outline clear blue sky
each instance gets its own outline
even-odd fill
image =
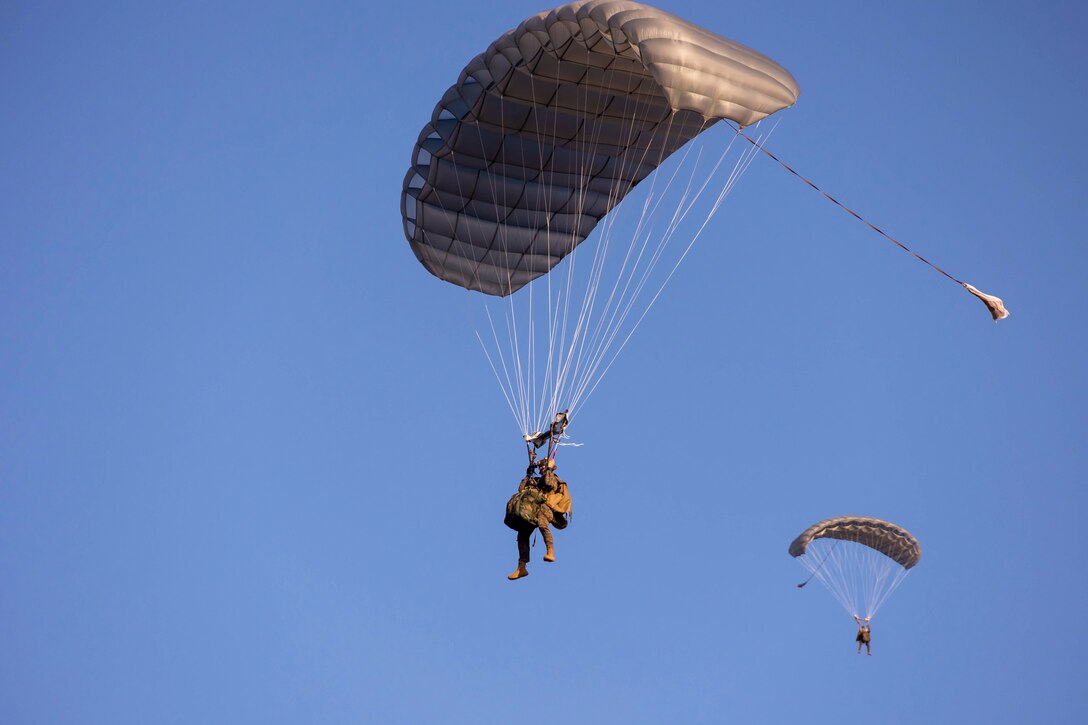
[[[803,93],[783,116],[770,147],[810,177],[956,275],[1005,298],[1013,317],[994,325],[979,302],[843,214],[764,158],[757,160],[580,417],[561,469],[575,496],[575,524],[557,535],[559,559],[510,584],[516,550],[501,510],[524,465],[517,431],[465,316],[473,297],[432,277],[414,260],[400,230],[399,190],[417,132],[466,61],[542,4],[523,0],[424,2],[3,3],[0,10],[0,722],[9,723],[705,722],[1086,723],[1084,522],[1086,454],[1086,222],[1087,12],[1082,3],[662,2],[665,9],[764,52],[791,70]],[[814,520],[846,512],[890,518],[916,533],[926,553],[874,625],[874,657],[855,656],[852,622],[824,590],[795,588],[805,571],[785,553],[791,539]]]

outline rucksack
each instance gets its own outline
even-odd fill
[[[540,507],[546,505],[544,493],[534,486],[525,486],[511,497],[506,506],[506,514],[504,520],[505,525],[518,532],[531,530],[537,527],[539,519]]]

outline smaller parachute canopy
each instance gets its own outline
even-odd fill
[[[901,565],[905,570],[909,570],[919,562],[921,555],[921,545],[908,531],[890,522],[874,518],[853,516],[842,516],[823,520],[811,526],[799,535],[790,545],[789,552],[794,558],[803,556],[811,541],[824,538],[855,542],[876,550]]]

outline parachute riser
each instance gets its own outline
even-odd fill
[[[531,434],[524,437],[528,453],[530,466],[534,465],[536,457],[536,451],[547,443],[548,447],[545,460],[554,459],[558,452],[559,443],[569,423],[569,409],[556,414],[553,421],[548,430]]]

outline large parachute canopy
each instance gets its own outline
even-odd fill
[[[796,102],[800,90],[785,68],[754,51],[650,6],[618,0],[582,0],[530,17],[468,63],[457,82],[443,96],[419,136],[412,165],[404,180],[402,202],[405,233],[418,260],[435,275],[460,286],[494,295],[508,295],[550,270],[586,238],[603,216],[675,150],[719,120],[730,119],[744,127]]]
[[[568,278],[553,282],[548,273],[573,252],[630,192],[684,146],[723,119],[745,127],[795,103],[800,91],[792,76],[777,63],[751,49],[650,6],[619,0],[581,0],[529,17],[466,64],[457,81],[443,95],[419,135],[403,185],[402,212],[405,235],[417,259],[435,276],[467,289],[505,298],[544,275],[549,284],[520,307],[511,302],[506,308],[507,322],[496,327],[488,312],[497,351],[488,357],[525,436],[541,430],[557,411],[573,408],[593,389],[641,316],[668,279],[650,281],[664,249],[726,157],[700,170],[671,170],[660,186],[680,188],[683,198],[664,205],[651,193],[644,199],[636,228],[614,234],[621,240],[612,245],[609,229],[598,231],[593,260],[587,265],[566,264]],[[709,219],[751,157],[746,155],[726,176],[704,219]],[[613,262],[618,270],[610,281],[604,270]],[[733,135],[718,147],[732,148]]]
[[[828,589],[850,614],[867,619],[872,617],[921,558],[921,545],[910,533],[898,525],[876,518],[853,516],[841,516],[823,520],[811,526],[794,539],[789,548],[790,555],[796,558]]]

